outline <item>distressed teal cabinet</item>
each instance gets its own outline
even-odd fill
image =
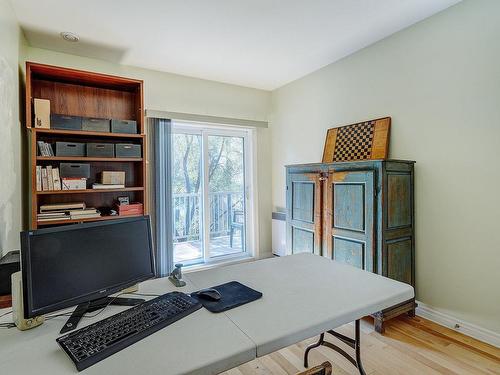
[[[415,251],[414,228],[414,162],[395,160],[367,161],[291,165],[286,167],[287,179],[287,249],[289,253],[309,252],[328,257],[414,286],[415,279],[414,258]],[[375,329],[383,333],[384,321],[402,313],[414,314],[415,304],[413,300],[375,314]]]

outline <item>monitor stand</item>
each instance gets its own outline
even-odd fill
[[[80,304],[76,308],[66,323],[60,331],[60,334],[62,334],[75,329],[83,316],[88,313],[102,309],[109,305],[126,306],[134,306],[146,301],[144,299],[132,298],[120,298],[106,297],[104,298],[95,300]]]

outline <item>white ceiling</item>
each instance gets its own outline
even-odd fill
[[[113,62],[257,88],[272,90],[335,61],[452,5],[461,0],[82,0],[10,0],[28,41],[32,46],[107,60]],[[77,44],[63,41],[59,36],[60,31],[70,31],[78,34],[81,39]]]

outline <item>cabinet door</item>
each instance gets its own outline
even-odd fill
[[[287,251],[292,254],[306,252],[320,254],[321,250],[321,182],[319,173],[289,173],[287,179]]]
[[[374,237],[374,171],[354,171],[352,172],[333,172],[328,175],[328,186],[325,193],[326,198],[325,221],[325,233],[324,248],[326,248],[327,254],[335,260],[349,264],[373,272],[374,260],[374,248],[375,244]]]

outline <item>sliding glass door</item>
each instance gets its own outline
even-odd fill
[[[174,261],[189,264],[205,263],[247,255],[248,231],[248,205],[247,192],[250,186],[246,160],[249,156],[248,135],[246,131],[232,130],[189,124],[174,124],[172,138],[173,241]]]
[[[203,197],[202,190],[202,138],[201,134],[177,133],[172,133],[172,189],[173,235],[174,263],[203,261],[204,257],[203,246],[204,239],[203,230],[202,201]]]

